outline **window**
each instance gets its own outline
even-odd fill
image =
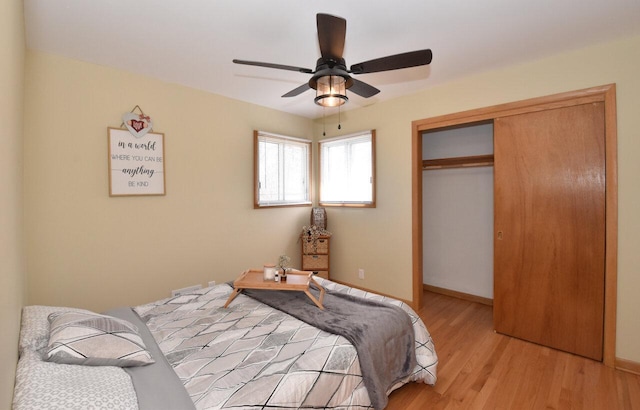
[[[324,206],[346,206],[375,207],[375,130],[364,132],[326,140],[319,142],[320,168],[320,204]]]
[[[310,189],[311,161],[311,141],[302,139],[271,134],[260,131],[254,131],[254,208],[281,206],[310,205],[311,201]]]

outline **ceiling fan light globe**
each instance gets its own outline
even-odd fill
[[[346,79],[340,76],[327,75],[329,76],[323,76],[317,79],[316,84],[316,96],[314,100],[316,104],[325,107],[334,107],[342,105],[349,99],[346,94],[347,84]]]

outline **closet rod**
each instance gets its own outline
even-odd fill
[[[494,157],[491,153],[486,155],[445,158],[426,160],[422,160],[422,169],[427,170],[449,168],[480,167],[481,166],[492,166],[494,162]]]

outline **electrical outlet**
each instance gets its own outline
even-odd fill
[[[171,297],[180,296],[184,294],[190,293],[203,287],[199,284],[198,285],[194,285],[192,286],[174,290],[171,291]]]
[[[208,284],[209,287],[212,287],[216,285],[216,281],[214,279],[213,281],[209,281]]]
[[[364,278],[364,269],[360,268],[358,270],[358,275],[359,279],[363,280]]]

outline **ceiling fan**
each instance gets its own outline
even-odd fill
[[[432,59],[432,53],[430,49],[426,49],[398,54],[375,59],[355,64],[348,69],[343,55],[346,33],[346,20],[332,15],[319,13],[317,17],[317,31],[321,56],[317,61],[315,70],[301,67],[261,62],[234,59],[233,63],[301,72],[312,75],[311,79],[306,83],[286,93],[281,97],[294,97],[311,88],[316,90],[315,102],[319,105],[329,107],[342,105],[347,101],[346,90],[365,98],[372,97],[381,91],[366,83],[353,78],[350,74],[358,75],[406,68],[430,64]]]

